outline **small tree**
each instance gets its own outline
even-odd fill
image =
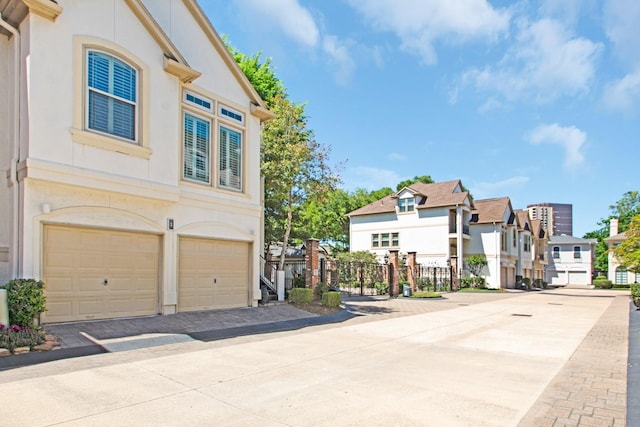
[[[630,271],[636,273],[640,272],[640,214],[636,214],[633,218],[626,232],[626,239],[620,245],[613,248],[613,252],[616,258],[622,266],[626,267]]]
[[[46,310],[46,298],[44,294],[44,282],[33,279],[15,279],[8,282],[5,286],[7,293],[7,298],[10,323],[23,327],[34,327],[38,315]]]
[[[488,263],[485,257],[480,255],[474,255],[465,259],[464,263],[467,270],[469,270],[473,275],[477,277],[481,277],[483,269],[488,265]]]

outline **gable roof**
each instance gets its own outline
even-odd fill
[[[515,213],[518,219],[518,225],[520,229],[532,231],[531,230],[531,221],[529,217],[529,213],[528,210],[516,210]]]
[[[542,220],[538,219],[534,219],[530,221],[531,223],[532,235],[533,235],[540,239],[545,238],[546,234],[546,230],[542,227]]]
[[[553,235],[549,237],[549,244],[594,244],[598,243],[596,238],[585,239],[573,236],[565,235]]]
[[[627,233],[626,231],[616,235],[608,237],[609,238],[604,239],[607,244],[612,243],[621,242],[627,239]]]
[[[511,212],[512,211],[509,197],[500,197],[502,198],[497,198],[478,200],[474,201],[474,206],[475,208],[472,212],[472,219],[471,224],[503,223],[504,221],[504,215],[508,208]]]
[[[398,197],[403,191],[408,190],[419,200],[416,204],[416,209],[425,209],[439,207],[452,206],[464,204],[467,199],[471,202],[468,192],[464,191],[460,192],[453,192],[461,187],[461,180],[455,180],[439,183],[432,183],[430,184],[418,183],[413,184],[404,188],[399,191],[353,211],[347,214],[348,217],[356,216],[387,213],[391,213],[395,212],[396,201]]]

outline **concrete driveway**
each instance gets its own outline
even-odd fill
[[[598,322],[622,300],[612,292],[565,290],[531,293],[469,305],[461,302],[439,310],[425,309],[430,301],[398,301],[404,304],[414,304],[414,312],[400,317],[385,315],[356,318],[338,325],[316,326],[300,330],[211,342],[189,341],[167,345],[58,361],[0,372],[0,382],[6,395],[1,412],[0,425],[98,425],[195,425],[272,426],[354,425],[371,426],[513,426],[545,416],[531,411],[540,408],[540,398]]]

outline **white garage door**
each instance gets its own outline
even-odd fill
[[[113,318],[154,314],[158,313],[160,239],[158,235],[101,229],[81,228],[52,225],[45,225],[44,231],[43,278],[46,287],[47,309],[43,316],[44,322],[55,322]]]
[[[587,273],[586,271],[569,271],[568,274],[569,275],[568,282],[569,284],[580,285],[590,285],[591,283],[591,279]]]
[[[179,243],[178,311],[190,311],[222,308],[245,307],[249,305],[249,244],[245,242],[237,242],[221,240],[181,237]]]

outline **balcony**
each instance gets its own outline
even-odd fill
[[[462,227],[462,231],[463,235],[465,235],[469,236],[470,234],[470,229],[469,225],[463,225]],[[455,223],[449,225],[449,233],[452,234],[457,234],[457,227]]]

